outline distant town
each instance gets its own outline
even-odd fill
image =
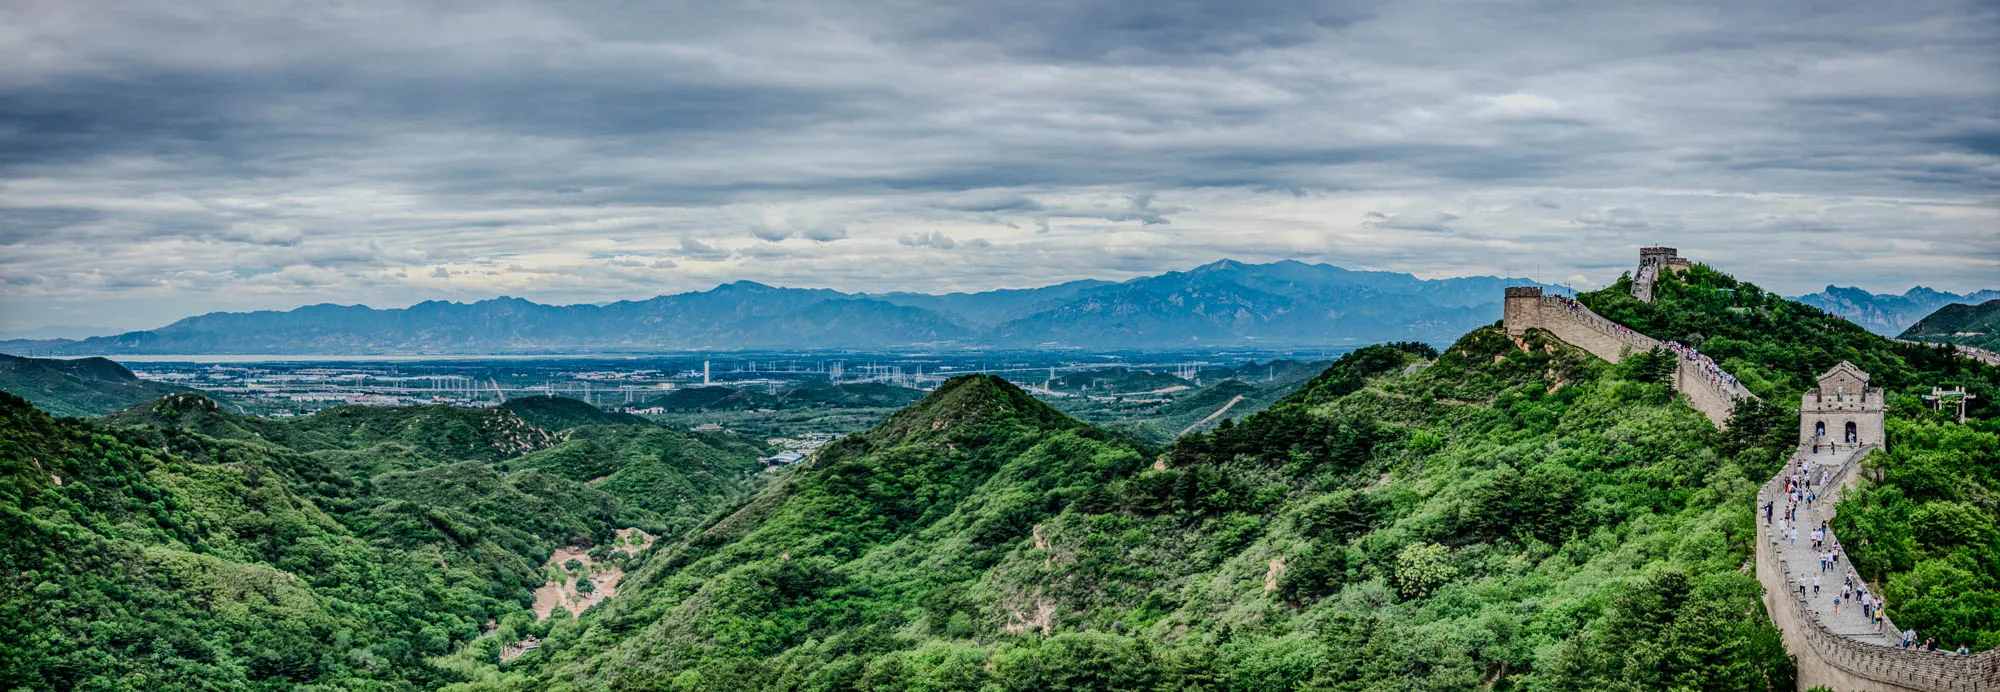
[[[1044,398],[1081,397],[1097,402],[1155,400],[1210,379],[1244,376],[1234,370],[1250,363],[1280,359],[1307,361],[1337,356],[1342,348],[1319,351],[1266,353],[1249,351],[1127,354],[1031,353],[936,355],[857,354],[853,359],[778,353],[716,357],[560,357],[512,359],[394,360],[273,360],[262,362],[149,361],[125,363],[142,379],[197,388],[220,396],[245,412],[274,417],[299,415],[338,406],[401,406],[435,404],[472,408],[492,407],[514,397],[550,395],[578,399],[606,409],[648,416],[673,412],[659,404],[660,398],[682,388],[722,387],[774,395],[811,383],[877,383],[925,391],[952,377],[970,373],[996,374]],[[1098,382],[1087,373],[1119,368],[1171,376],[1140,392]]]

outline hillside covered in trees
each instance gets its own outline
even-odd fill
[[[184,387],[143,380],[118,363],[99,357],[72,359],[47,359],[0,355],[0,390],[25,399],[39,408],[59,416],[88,416],[112,413],[170,393],[194,391]]]
[[[1946,305],[1910,326],[1899,338],[1921,341],[1957,344],[1990,350],[2000,349],[2000,298],[1974,305],[1960,304]]]
[[[541,650],[502,665],[470,647],[457,666],[478,680],[460,689],[1466,689],[1571,689],[1617,683],[1642,689],[1787,689],[1792,665],[1760,609],[1756,580],[1739,571],[1749,553],[1751,496],[1790,442],[1780,434],[1721,435],[1658,381],[1657,368],[1613,366],[1534,335],[1519,343],[1483,328],[1443,352],[1432,366],[1404,376],[1424,347],[1360,349],[1267,411],[1156,451],[1079,424],[995,378],[963,377],[869,433],[838,442],[818,460],[649,556],[622,598],[580,618],[537,624]]]
[[[698,436],[648,425],[594,425],[553,433],[506,409],[344,408],[282,422],[232,414],[199,395],[176,394],[101,420],[55,418],[12,395],[0,394],[0,575],[0,686],[9,689],[292,689],[311,684],[360,689],[432,689],[462,678],[430,661],[478,638],[489,621],[526,610],[545,577],[540,565],[560,546],[611,546],[619,529],[671,530],[746,492],[759,446],[723,435]],[[564,463],[570,454],[587,445],[616,446],[586,467]],[[523,411],[538,418],[569,407],[542,402]],[[591,484],[600,474],[637,481]]]

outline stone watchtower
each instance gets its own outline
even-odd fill
[[[1641,247],[1640,252],[1640,267],[1651,266],[1664,270],[1677,258],[1677,249],[1669,247]]]
[[[1520,336],[1532,328],[1543,327],[1541,316],[1543,290],[1539,287],[1506,287],[1503,308],[1503,322],[1506,333],[1512,336]]]
[[[1804,394],[1800,411],[1801,429],[1800,444],[1819,446],[1830,444],[1846,447],[1861,445],[1886,446],[1884,423],[1886,404],[1882,389],[1869,387],[1869,375],[1849,362],[1842,361],[1817,378],[1818,387]]]
[[[1640,252],[1640,261],[1638,269],[1632,274],[1634,282],[1632,292],[1633,296],[1642,302],[1652,302],[1654,285],[1658,278],[1667,273],[1685,271],[1692,265],[1688,259],[1678,257],[1676,248],[1664,247],[1641,247]]]

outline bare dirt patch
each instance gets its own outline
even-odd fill
[[[544,567],[544,573],[551,579],[535,591],[534,611],[539,619],[548,617],[559,607],[578,615],[593,605],[615,596],[624,573],[618,566],[596,560],[589,555],[589,547],[566,546],[554,552]],[[636,528],[619,529],[618,544],[613,548],[635,554],[653,545],[654,537]],[[579,566],[573,569],[568,566],[573,559]]]

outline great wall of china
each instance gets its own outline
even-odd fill
[[[1755,567],[1768,613],[1797,662],[1799,690],[1823,686],[1842,692],[1965,692],[2000,689],[2000,648],[1967,656],[1899,648],[1893,638],[1865,625],[1850,606],[1845,614],[1826,613],[1826,596],[1802,595],[1798,586],[1818,569],[1817,560],[1798,559],[1801,550],[1758,514]],[[1819,378],[1820,387],[1808,392],[1801,401],[1800,443],[1786,467],[1761,487],[1757,502],[1783,504],[1786,476],[1804,460],[1834,471],[1815,510],[1801,510],[1803,519],[1831,521],[1840,493],[1857,481],[1862,461],[1870,451],[1884,447],[1882,390],[1868,387],[1867,374],[1843,362]],[[1506,290],[1503,325],[1515,337],[1537,328],[1612,363],[1662,345],[1661,341],[1604,318],[1571,299],[1544,295],[1539,287],[1513,287]],[[1682,357],[1671,385],[1719,428],[1728,424],[1737,400],[1755,397],[1728,377],[1715,377],[1691,358]],[[1690,266],[1673,248],[1643,248],[1632,291],[1637,299],[1651,303],[1658,277]],[[1978,353],[1960,352],[1966,357],[1997,364]],[[1893,622],[1881,631],[1895,632]]]

